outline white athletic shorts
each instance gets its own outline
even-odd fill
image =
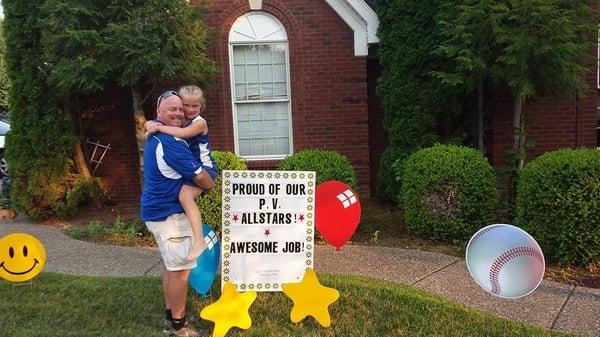
[[[184,213],[179,213],[169,216],[166,220],[154,222],[147,220],[146,225],[149,231],[153,234],[155,239],[158,244],[159,248],[166,270],[170,271],[174,271],[192,269],[196,267],[196,261],[191,262],[186,259],[193,246],[193,232],[190,224]]]

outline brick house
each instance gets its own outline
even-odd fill
[[[206,91],[208,107],[204,115],[210,124],[213,149],[234,152],[246,159],[251,169],[271,169],[285,156],[307,148],[318,148],[338,151],[348,158],[357,171],[360,192],[367,196],[374,191],[379,160],[387,145],[386,134],[382,126],[383,112],[375,94],[376,80],[381,71],[376,56],[378,18],[373,9],[374,0],[211,0],[205,20],[215,33],[215,40],[208,54],[223,69],[214,86]],[[588,77],[592,89],[574,102],[556,103],[531,100],[524,109],[532,121],[527,121],[529,135],[538,142],[532,153],[537,154],[561,147],[596,147],[597,95],[595,73]],[[122,203],[137,202],[140,192],[137,176],[138,167],[132,121],[120,117],[130,115],[131,107],[126,93],[116,92],[106,93],[114,100],[86,131],[89,138],[114,145],[97,172],[115,192],[115,200]],[[492,118],[488,123],[492,128],[489,134],[490,160],[495,164],[510,144],[511,126],[511,98],[508,92],[498,90],[491,104]],[[96,103],[105,102],[105,97],[99,97]]]

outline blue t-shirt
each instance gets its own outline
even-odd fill
[[[144,185],[141,200],[141,217],[143,221],[162,221],[172,214],[182,213],[183,209],[179,202],[179,193],[184,180],[190,181],[203,170],[198,158],[194,157],[188,146],[187,141],[159,132],[149,137],[146,141],[144,149]]]

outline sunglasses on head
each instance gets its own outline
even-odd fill
[[[160,106],[161,101],[171,96],[175,96],[180,97],[178,93],[177,92],[172,90],[170,90],[163,92],[158,98],[157,103],[157,107]]]

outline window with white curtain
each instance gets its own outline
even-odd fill
[[[233,25],[229,35],[232,101],[236,153],[246,159],[280,159],[292,153],[292,131],[291,118],[288,45],[285,28],[277,18],[265,12],[250,12],[239,17]]]

